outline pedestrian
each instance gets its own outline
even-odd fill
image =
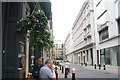
[[[43,58],[38,58],[36,62],[38,64],[34,65],[32,73],[32,76],[37,80],[39,80],[39,72],[42,66],[43,67],[44,66],[42,62],[43,62],[42,59]]]
[[[52,71],[52,67],[53,63],[52,60],[48,59],[47,61],[46,59],[45,66],[41,68],[40,73],[40,79],[43,80],[56,80],[56,77],[53,70]]]

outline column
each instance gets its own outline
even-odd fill
[[[29,40],[27,36],[29,36],[29,32],[28,30],[26,37],[26,78],[28,73],[29,73],[29,41],[27,40]]]
[[[84,60],[82,54],[84,52],[79,53],[81,54],[81,63],[84,63]]]
[[[85,49],[85,63],[87,63],[87,51]]]
[[[96,64],[97,64],[97,49],[96,51],[95,47],[93,47],[93,65]]]
[[[88,64],[92,64],[91,55],[90,48],[88,51],[89,56],[87,57],[89,57],[88,60]]]

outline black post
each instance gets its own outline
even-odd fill
[[[85,66],[87,66],[87,63],[85,63]]]
[[[80,64],[83,66],[83,63]]]
[[[99,64],[99,69],[101,69],[101,64]]]
[[[58,80],[58,76],[57,67],[55,67],[55,68],[56,80]]]
[[[106,67],[104,63],[103,68],[104,66],[104,70],[106,70]]]
[[[96,69],[96,63],[94,66],[94,69]]]
[[[64,68],[62,64],[62,73],[64,73]]]
[[[55,72],[56,76],[56,80],[58,80],[58,74],[56,70]]]
[[[60,71],[61,69],[61,64],[60,66]]]
[[[75,80],[75,69],[73,67],[72,72],[72,80]]]
[[[67,68],[65,68],[65,78],[67,78]]]

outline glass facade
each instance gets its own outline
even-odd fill
[[[101,49],[100,52],[100,64],[104,64],[105,62],[105,56],[104,49]]]
[[[111,57],[110,52],[110,48],[106,48],[108,49],[105,49],[105,63],[107,64],[111,64]]]
[[[114,47],[102,49],[100,51],[100,63],[102,64],[106,63],[104,64],[116,66],[119,64],[117,63],[118,61],[117,57],[118,58],[117,56],[120,55],[120,53],[118,53],[118,51],[119,49],[120,51],[120,48],[118,49],[118,45],[117,47]]]
[[[117,63],[118,61],[117,65],[120,66],[120,46],[118,46],[118,50],[117,59]]]

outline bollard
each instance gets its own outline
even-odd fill
[[[101,64],[99,64],[99,69],[101,69]]]
[[[94,66],[94,69],[96,69],[96,63]]]
[[[62,73],[64,73],[64,68],[62,64]]]
[[[83,63],[81,63],[81,66],[83,66]]]
[[[103,67],[105,68],[102,69],[106,70],[106,67],[104,63]]]
[[[58,80],[58,76],[57,67],[55,67],[55,70],[56,80]]]
[[[61,64],[60,66],[60,71],[61,69]]]
[[[75,80],[75,68],[73,68],[72,71],[72,80]]]
[[[67,78],[67,68],[65,68],[65,78]]]

